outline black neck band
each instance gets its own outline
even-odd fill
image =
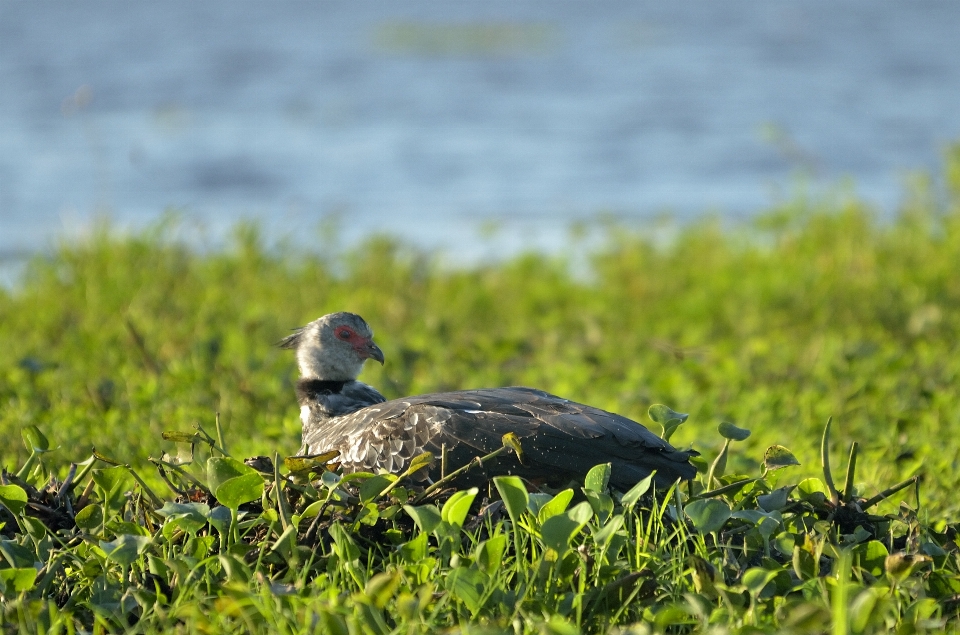
[[[315,399],[322,395],[326,395],[339,394],[342,390],[347,381],[338,381],[314,379],[301,379],[297,381],[296,390],[298,399]]]

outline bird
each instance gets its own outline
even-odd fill
[[[302,426],[301,455],[316,455],[337,450],[344,473],[361,471],[398,473],[408,467],[413,458],[427,451],[437,456],[444,451],[451,470],[503,447],[503,436],[511,432],[519,439],[522,455],[499,456],[493,466],[485,466],[484,478],[500,475],[516,475],[538,485],[556,486],[582,479],[595,464],[611,463],[609,484],[623,492],[655,472],[654,480],[661,487],[694,477],[697,471],[688,459],[699,454],[693,450],[679,450],[629,418],[528,387],[508,387],[452,391],[387,400],[377,389],[356,379],[368,358],[384,364],[384,353],[373,340],[373,331],[364,319],[355,313],[339,312],[325,315],[299,328],[279,342],[279,347],[294,350],[300,377],[295,385]],[[440,467],[435,460],[424,477],[435,481],[440,475]]]

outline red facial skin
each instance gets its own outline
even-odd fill
[[[360,335],[348,326],[341,326],[336,328],[335,335],[338,339],[349,342],[357,353],[363,359],[374,359],[383,365],[383,353],[371,338],[366,338]]]

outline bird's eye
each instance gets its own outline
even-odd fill
[[[341,329],[341,330],[337,332],[337,336],[341,339],[346,340],[350,339],[351,333],[348,329]]]

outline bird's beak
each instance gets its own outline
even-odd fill
[[[383,352],[372,340],[368,340],[362,351],[364,358],[370,358],[376,360],[383,365],[385,360]]]

